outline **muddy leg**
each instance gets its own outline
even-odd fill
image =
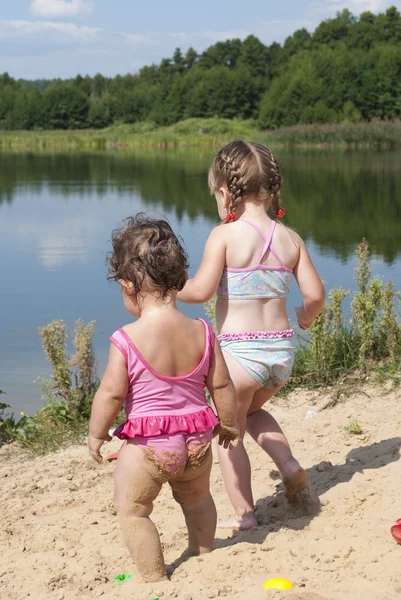
[[[213,543],[216,529],[217,515],[216,508],[212,497],[210,493],[210,474],[212,466],[212,452],[210,446],[201,463],[196,466],[188,465],[183,474],[178,478],[170,482],[175,500],[179,503],[184,514],[188,531],[188,550],[187,555],[194,556],[206,553],[211,552],[213,548]]]
[[[115,505],[125,541],[140,575],[145,582],[153,582],[167,579],[166,570],[158,531],[149,517],[153,509],[153,502],[158,495],[164,482],[162,478],[146,457],[143,451],[129,441],[120,451],[117,462],[115,476]]]

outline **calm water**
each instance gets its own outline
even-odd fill
[[[118,287],[107,282],[104,261],[111,230],[125,217],[142,210],[158,216],[165,215],[186,243],[193,271],[199,263],[205,240],[216,219],[215,205],[207,190],[207,170],[212,155],[187,152],[116,155],[16,155],[0,154],[0,388],[8,393],[6,399],[16,412],[32,413],[42,405],[39,391],[34,381],[38,376],[47,377],[50,372],[39,341],[37,329],[55,319],[63,319],[70,327],[79,316],[86,321],[96,320],[95,347],[101,373],[107,356],[109,335],[129,320],[122,305]],[[397,289],[401,289],[401,157],[400,153],[302,154],[279,153],[285,176],[283,196],[289,223],[305,238],[315,263],[328,288],[338,285],[353,288],[354,248],[364,236],[370,241],[373,253],[372,265],[375,273],[396,283]],[[300,299],[295,284],[289,301],[290,317],[294,317],[293,309]],[[202,314],[202,307],[188,306],[183,309],[191,316]]]

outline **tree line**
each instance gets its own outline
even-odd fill
[[[0,76],[0,129],[8,130],[104,128],[115,123],[151,122],[158,126],[169,125],[190,117],[252,119],[262,128],[274,128],[302,123],[355,122],[375,119],[401,118],[401,13],[393,6],[383,13],[364,12],[357,18],[348,9],[338,13],[336,17],[321,22],[312,34],[305,29],[298,30],[281,44],[276,43],[266,46],[252,34],[244,40],[234,39],[216,43],[199,55],[192,47],[184,55],[178,47],[171,59],[164,59],[157,65],[145,66],[138,73],[108,78],[98,74],[93,77],[80,75],[70,80],[16,80],[6,73]]]

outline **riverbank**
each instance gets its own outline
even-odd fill
[[[140,148],[152,148],[167,149],[192,147],[197,148],[217,148],[231,139],[243,138],[264,143],[274,147],[331,148],[349,149],[354,148],[386,148],[401,147],[401,121],[373,121],[369,123],[343,123],[300,125],[272,130],[261,131],[254,121],[242,121],[214,118],[210,119],[188,119],[167,127],[158,127],[152,123],[138,123],[131,125],[120,125],[98,130],[28,131],[3,131],[0,135],[0,151],[63,151],[68,150],[81,151],[126,150]]]
[[[2,558],[0,577],[3,596],[10,600],[24,600],[27,596],[52,600],[71,600],[118,596],[122,599],[145,600],[152,598],[187,600],[227,597],[231,600],[266,600],[278,596],[262,590],[263,581],[274,576],[286,577],[295,584],[295,589],[287,593],[288,600],[387,600],[397,597],[401,590],[398,573],[401,549],[390,536],[390,528],[401,515],[399,502],[400,430],[399,389],[388,383],[383,386],[367,383],[335,407],[323,409],[329,400],[318,391],[295,390],[288,398],[276,398],[270,408],[288,436],[296,455],[307,470],[312,490],[320,496],[321,510],[317,516],[299,516],[285,512],[283,492],[272,463],[253,441],[246,439],[253,469],[254,490],[260,527],[247,533],[217,532],[215,550],[211,555],[191,559],[176,568],[169,583],[140,586],[119,585],[112,580],[120,573],[136,574],[125,546],[112,503],[114,463],[97,464],[88,457],[85,442],[44,458],[25,455],[14,444],[0,449],[0,499],[3,525],[0,531]],[[167,563],[177,560],[185,548],[186,533],[181,511],[172,499],[169,487],[165,486],[155,504],[154,519],[160,531]],[[220,519],[229,516],[230,509],[215,455],[211,481]],[[104,455],[119,449],[120,442],[115,440],[104,448]],[[352,422],[360,424],[360,434],[352,433]],[[304,418],[310,410],[317,412],[312,419]]]

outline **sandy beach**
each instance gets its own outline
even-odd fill
[[[218,531],[213,554],[180,563],[179,558],[186,546],[184,519],[166,485],[155,505],[153,516],[161,534],[167,565],[176,564],[169,583],[141,585],[135,583],[135,570],[123,541],[113,506],[113,475],[115,463],[104,462],[100,467],[89,458],[85,444],[45,457],[30,458],[11,445],[0,449],[0,505],[2,509],[0,539],[0,600],[44,599],[71,600],[95,598],[200,600],[224,597],[234,600],[285,598],[289,600],[386,600],[401,598],[401,548],[390,535],[390,528],[401,515],[400,488],[401,410],[401,391],[388,384],[379,388],[368,383],[334,406],[319,411],[327,399],[319,392],[293,392],[289,397],[276,400],[270,409],[287,434],[296,455],[307,469],[312,491],[320,497],[320,513],[301,517],[286,510],[280,481],[271,461],[250,439],[246,439],[253,467],[253,478],[259,528],[248,532]],[[230,509],[215,456],[212,477],[212,488],[220,519],[229,516]],[[295,587],[289,592],[263,591],[263,581],[276,576],[291,580]],[[113,582],[114,577],[121,573],[133,573],[133,578],[124,585]],[[356,436],[346,431],[346,426],[356,419],[363,432]],[[105,446],[104,456],[118,449],[121,441],[115,440]],[[310,410],[317,411],[309,420],[304,417]]]

